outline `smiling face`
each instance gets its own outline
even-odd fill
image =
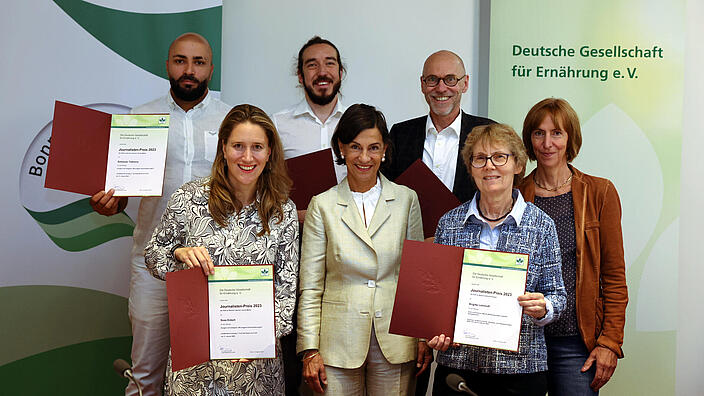
[[[536,129],[531,132],[531,141],[538,165],[549,168],[561,166],[566,166],[567,162],[566,148],[568,143],[568,135],[562,128],[554,123],[553,118],[548,114]]]
[[[436,86],[430,87],[421,79],[421,89],[430,108],[431,114],[437,117],[454,119],[460,112],[461,95],[467,91],[468,76],[465,75],[464,67],[460,59],[453,53],[446,51],[440,51],[430,56],[426,61],[424,65],[422,78],[426,78],[431,75],[442,78],[448,75],[453,75],[457,77],[462,77],[455,86],[449,87],[441,80]]]
[[[335,99],[339,91],[341,84],[341,68],[337,56],[336,50],[331,46],[327,44],[314,44],[304,50],[302,56],[302,71],[299,71],[299,81],[303,86],[308,100],[318,105],[327,105]]]
[[[471,165],[471,175],[478,189],[483,196],[495,197],[505,195],[511,196],[513,184],[514,176],[522,172],[522,168],[516,164],[516,156],[510,155],[506,164],[499,166],[495,166],[491,160],[487,160],[485,166],[481,168],[476,168]],[[486,157],[501,153],[507,154],[511,154],[511,150],[505,144],[495,144],[485,141],[483,142],[477,142],[473,149],[473,157]]]
[[[377,127],[363,130],[348,144],[339,143],[340,152],[344,157],[347,168],[348,181],[351,189],[358,192],[365,192],[372,188],[376,183],[377,174],[386,149],[381,133]]]
[[[185,35],[178,39],[171,45],[166,63],[167,72],[170,82],[173,94],[179,99],[185,101],[194,101],[202,98],[205,94],[207,90],[208,84],[214,70],[212,62],[212,53],[208,44],[202,37]]]
[[[223,142],[223,152],[228,168],[228,172],[227,176],[231,186],[236,192],[245,193],[245,194],[254,193],[257,181],[264,169],[269,158],[271,151],[265,130],[261,126],[248,122],[244,122],[235,126],[229,136],[227,142]]]

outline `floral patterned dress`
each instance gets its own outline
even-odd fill
[[[291,332],[295,301],[298,271],[298,225],[295,206],[290,199],[283,205],[284,217],[279,223],[275,216],[270,222],[270,233],[257,237],[262,228],[260,218],[254,204],[244,207],[239,214],[232,214],[228,219],[227,227],[220,227],[211,216],[208,209],[209,186],[207,178],[186,183],[173,194],[159,224],[145,250],[145,258],[148,269],[157,278],[164,279],[167,272],[187,269],[187,265],[176,261],[173,251],[179,247],[206,246],[215,265],[273,264],[275,269],[275,316],[278,358],[253,360],[247,363],[234,363],[228,360],[212,360],[190,368],[172,372],[170,356],[167,364],[165,395],[239,395],[284,395],[284,378],[279,338]]]

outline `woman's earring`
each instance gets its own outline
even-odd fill
[[[343,154],[341,154],[341,159],[345,160],[343,159],[345,158]]]
[[[384,155],[381,160],[383,163],[385,160],[385,155]]]

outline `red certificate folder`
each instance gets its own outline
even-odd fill
[[[51,140],[51,147],[44,187],[88,195],[92,195],[104,189],[110,136],[111,114],[59,101],[56,100]]]
[[[412,189],[417,193],[422,215],[424,230],[424,237],[426,238],[434,236],[439,219],[448,211],[462,204],[456,197],[419,158],[409,168],[396,178],[395,183],[407,186]]]
[[[394,306],[389,331],[390,333],[429,339],[440,334],[453,335],[458,300],[464,248],[417,241],[406,240],[404,244]]]
[[[325,191],[336,185],[337,181],[334,166],[331,160],[332,156],[332,151],[330,148],[318,151],[286,160],[289,176],[293,181],[293,186],[289,196],[296,205],[298,210],[306,210],[312,197]]]
[[[211,359],[210,308],[209,281],[200,267],[190,269],[166,273],[166,281],[169,317],[172,371],[176,371],[203,363]],[[258,267],[267,267],[266,273],[271,275],[271,281],[273,286],[273,265],[252,265]],[[271,301],[272,315],[274,308],[274,295],[272,290]],[[216,270],[227,267],[215,266]]]
[[[207,278],[200,267],[186,270],[166,273],[168,306],[169,314],[172,371],[176,371],[202,363],[209,360],[209,314]]]

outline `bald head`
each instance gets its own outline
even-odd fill
[[[434,68],[434,66],[440,63],[447,65],[451,65],[456,67],[456,71],[451,72],[458,76],[466,74],[464,65],[462,59],[458,55],[453,52],[446,50],[442,50],[434,53],[429,56],[426,60],[424,64],[423,71],[423,76],[429,75],[428,70]]]
[[[202,35],[192,32],[188,32],[181,35],[174,40],[170,45],[168,53],[168,57],[171,57],[175,48],[179,46],[177,44],[184,42],[191,42],[198,43],[203,45],[207,48],[208,60],[212,63],[212,49],[208,41]]]
[[[468,78],[461,58],[451,51],[443,50],[434,53],[427,58],[424,64],[423,73],[420,79],[422,92],[429,106],[431,118],[437,130],[441,131],[451,124],[460,113],[461,95],[467,91],[468,83]]]
[[[166,62],[166,68],[169,79],[174,100],[186,111],[202,101],[207,94],[208,83],[212,77],[214,67],[212,57],[212,50],[207,40],[201,35],[194,33],[185,33],[174,40],[169,49],[169,53]]]

